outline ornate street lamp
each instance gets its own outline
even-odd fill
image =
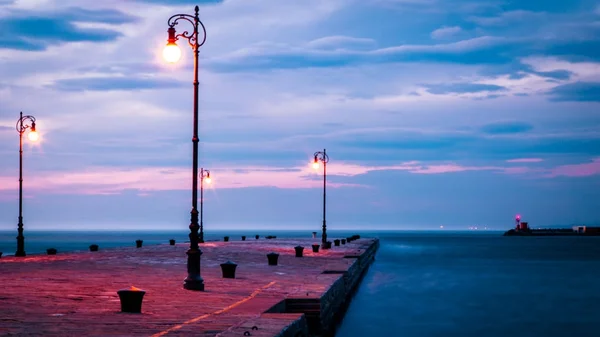
[[[188,258],[187,263],[187,267],[188,275],[184,281],[184,289],[193,290],[204,291],[204,282],[200,273],[200,262],[202,253],[198,245],[199,241],[198,234],[199,229],[197,203],[198,167],[198,89],[199,84],[198,77],[198,66],[199,48],[206,42],[206,30],[199,18],[199,7],[195,6],[195,15],[183,14],[174,15],[168,19],[168,42],[163,51],[163,55],[166,60],[171,63],[177,62],[181,56],[181,51],[175,42],[180,38],[185,38],[192,49],[194,56],[194,78],[193,82],[194,90],[193,113],[193,135],[192,139],[193,147],[192,200],[191,220],[189,237],[190,239],[190,247],[187,253]],[[180,20],[187,21],[193,25],[193,32],[184,31],[177,35],[175,28]],[[201,37],[199,34],[200,28],[202,32]]]
[[[18,224],[17,249],[15,256],[23,257],[27,255],[24,249],[23,223],[22,208],[22,186],[23,180],[22,176],[23,170],[22,171],[23,161],[23,135],[29,128],[28,139],[33,142],[38,140],[39,136],[36,129],[36,118],[30,115],[23,116],[23,112],[20,112],[20,117],[16,125],[16,129],[19,134],[19,211]]]
[[[204,243],[203,222],[203,188],[204,182],[206,179],[206,183],[209,184],[211,183],[210,171],[203,168],[201,168],[200,175],[201,184],[199,185],[201,186],[200,191],[201,191],[200,196],[200,232],[199,241],[200,243]]]
[[[329,161],[329,158],[327,154],[325,148],[322,152],[320,151],[314,153],[314,157],[313,166],[314,170],[319,168],[319,161],[323,163],[323,215],[322,236],[322,245],[324,248],[328,248],[327,245],[326,222],[326,166]]]

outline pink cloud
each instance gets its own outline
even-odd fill
[[[517,158],[519,159],[514,159],[506,160],[506,162],[511,163],[536,163],[541,162],[544,160],[540,158]]]
[[[442,165],[437,165],[417,166],[410,170],[411,173],[426,174],[435,174],[448,173],[470,171],[495,170],[504,170],[500,167],[486,166],[463,166],[455,164],[440,164]]]
[[[79,171],[63,172],[45,171],[26,178],[25,189],[28,193],[44,192],[74,194],[97,194],[108,195],[120,193],[124,190],[138,190],[140,196],[147,196],[152,191],[177,190],[188,190],[191,186],[191,172],[190,168],[170,167],[154,167],[134,168],[92,167]],[[212,183],[204,188],[237,188],[260,187],[293,188],[318,188],[322,186],[322,168],[316,170],[309,163],[301,167],[264,167],[260,166],[238,167],[215,167],[211,168]],[[442,173],[489,168],[464,167],[456,165],[444,165],[424,166],[414,161],[396,165],[380,166],[369,166],[340,162],[335,162],[328,164],[327,169],[328,176],[334,176],[353,177],[375,171],[383,171],[398,170],[416,173]],[[18,181],[12,176],[0,176],[0,190],[13,191],[18,188]],[[361,187],[365,188],[369,186],[349,183],[337,183],[329,181],[328,186],[333,188],[344,187]]]
[[[507,174],[511,174],[515,175],[518,174],[539,173],[543,173],[547,171],[547,169],[539,168],[532,168],[523,166],[520,166],[516,167],[511,167],[505,168],[503,169],[503,173]]]
[[[191,188],[191,172],[190,168],[172,167],[119,168],[107,167],[92,167],[81,171],[61,172],[46,171],[27,177],[25,183],[26,197],[39,193],[80,194],[101,194],[105,195],[118,194],[125,190],[137,190],[140,196],[149,196],[152,191],[187,190]],[[518,174],[537,173],[546,177],[567,176],[576,177],[600,174],[600,158],[596,158],[590,163],[560,166],[548,169],[543,168],[487,166],[465,166],[454,163],[428,164],[415,161],[401,163],[397,165],[371,166],[340,162],[333,162],[327,165],[328,176],[354,177],[376,171],[404,171],[414,174],[439,174],[470,171],[495,171],[507,174]],[[212,184],[204,185],[206,189],[261,187],[292,188],[320,188],[322,184],[322,168],[315,171],[309,163],[299,167],[267,167],[261,166],[239,167],[211,167]],[[0,176],[0,191],[10,192],[18,190],[18,181],[12,176]],[[330,180],[327,185],[332,188],[347,187],[356,187],[366,188],[370,186],[348,183],[335,183]],[[522,158],[511,162],[528,163],[538,162],[537,158]],[[0,193],[0,198],[9,198],[9,193]]]
[[[572,177],[583,177],[595,175],[600,174],[600,158],[594,158],[591,163],[587,163],[566,165],[559,166],[549,170],[551,172],[546,176],[551,177],[563,176]]]
[[[35,176],[27,177],[25,187],[28,192],[44,192],[78,194],[116,194],[128,189],[139,190],[142,196],[147,196],[149,191],[177,190],[188,190],[191,186],[191,170],[187,168],[165,167],[126,168],[94,167],[82,171],[64,172],[38,172]],[[218,188],[275,187],[280,188],[313,188],[322,186],[322,171],[316,171],[308,167],[296,168],[262,167],[250,167],[238,168],[216,167],[211,169],[212,184],[205,184],[205,189]],[[357,165],[349,165],[338,164],[328,166],[328,175],[351,176],[367,173],[369,169],[364,169]],[[19,186],[14,177],[0,176],[0,190],[16,190]],[[328,182],[328,187],[367,187],[357,184]]]

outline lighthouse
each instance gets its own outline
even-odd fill
[[[521,222],[521,217],[518,213],[515,218],[515,224],[516,222],[515,229],[517,231],[529,231],[528,223],[526,222]]]

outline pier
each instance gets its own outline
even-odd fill
[[[185,243],[157,245],[137,248],[133,241],[131,247],[82,252],[35,255],[25,257],[3,256],[0,260],[0,335],[91,336],[255,336],[332,336],[361,278],[373,260],[379,245],[378,239],[360,239],[314,253],[311,248],[316,239],[247,239],[233,238],[228,242],[207,242],[200,245],[203,252],[201,269],[206,291],[183,290],[183,280],[186,276],[186,252],[189,245]],[[133,287],[146,291],[143,301],[141,314],[121,312],[118,290]],[[223,278],[220,265],[230,260],[237,264],[235,278]],[[268,265],[267,254],[272,252],[279,253],[278,265]],[[295,246],[304,246],[303,257],[295,257]]]

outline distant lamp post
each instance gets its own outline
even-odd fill
[[[33,142],[37,141],[39,138],[36,128],[36,118],[30,115],[23,116],[23,112],[20,112],[20,117],[16,125],[16,129],[19,134],[19,211],[18,224],[17,249],[15,256],[22,257],[26,256],[26,253],[24,249],[23,222],[22,209],[22,190],[23,180],[22,176],[23,170],[23,135],[29,128],[28,139]]]
[[[326,166],[329,161],[329,158],[327,154],[325,148],[322,152],[318,151],[314,153],[314,160],[312,165],[314,169],[319,169],[319,162],[323,162],[323,215],[322,236],[322,243],[325,248],[327,240],[326,227]]]
[[[200,232],[199,241],[200,243],[204,243],[203,222],[203,190],[204,182],[206,181],[207,185],[211,183],[210,171],[203,168],[201,168],[200,179],[201,180],[200,187],[201,185],[200,192],[201,190],[200,197]]]
[[[204,291],[204,282],[200,273],[200,262],[202,253],[198,245],[199,242],[198,231],[200,227],[198,223],[197,196],[198,174],[198,90],[199,83],[198,78],[198,66],[199,48],[206,42],[206,30],[199,18],[199,7],[195,6],[195,15],[183,14],[178,14],[174,15],[168,19],[168,42],[163,51],[163,56],[167,62],[173,63],[178,61],[181,56],[181,51],[175,42],[180,38],[185,38],[192,49],[194,56],[194,76],[193,83],[194,89],[193,112],[193,135],[192,139],[193,147],[192,200],[191,220],[189,237],[190,239],[190,247],[187,253],[188,258],[187,265],[188,275],[184,281],[184,289]],[[175,26],[177,26],[180,20],[185,20],[193,25],[193,32],[183,31],[183,33],[176,34]],[[200,28],[202,32],[201,37],[199,34]]]

